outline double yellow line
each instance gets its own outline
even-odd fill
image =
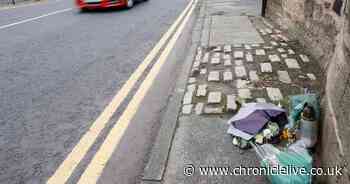
[[[122,137],[141,103],[167,59],[176,42],[180,36],[194,9],[197,3],[197,0],[191,0],[185,9],[176,20],[167,32],[163,35],[161,39],[142,62],[131,76],[96,120],[95,120],[90,128],[83,136],[70,153],[47,182],[49,184],[57,184],[66,183],[69,178],[72,174],[77,166],[82,160],[112,116],[120,105],[124,100],[140,78],[146,69],[156,57],[164,45],[169,41],[165,48],[134,96],[133,97],[123,113],[108,134],[105,140],[80,178],[78,183],[83,184],[93,184],[97,182],[113,152],[117,147]]]

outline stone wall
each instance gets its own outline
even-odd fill
[[[350,183],[349,165],[350,161],[350,64],[350,9],[349,0],[267,0],[266,16],[273,21],[286,29],[305,46],[313,57],[317,60],[324,71],[324,92],[322,101],[323,107],[323,117],[320,142],[318,149],[320,164],[327,167],[338,165],[346,168],[343,176],[317,178],[323,183],[333,183],[346,184]]]

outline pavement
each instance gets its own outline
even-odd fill
[[[237,110],[236,102],[265,101],[277,103],[284,97],[302,92],[305,87],[318,92],[320,85],[320,73],[313,60],[295,40],[277,27],[261,17],[261,0],[152,0],[138,3],[132,10],[121,9],[80,13],[70,0],[49,0],[40,3],[0,10],[0,110],[0,183],[12,184],[25,183],[33,184],[42,183],[123,183],[266,183],[265,178],[260,176],[201,176],[198,172],[198,166],[258,166],[256,155],[252,150],[242,151],[232,145],[232,138],[226,134],[227,121]],[[184,175],[184,168],[189,165],[194,167],[194,172],[188,176]]]
[[[264,176],[244,175],[237,176],[229,172],[219,173],[203,173],[202,167],[217,167],[233,169],[237,167],[259,167],[259,161],[253,149],[242,150],[232,145],[232,137],[226,133],[228,126],[228,120],[239,110],[240,104],[251,102],[268,102],[276,104],[284,104],[286,98],[290,95],[303,94],[306,88],[312,92],[320,92],[322,79],[318,65],[295,39],[285,31],[259,15],[262,2],[237,0],[233,1],[221,0],[202,0],[198,5],[199,9],[193,35],[195,38],[192,53],[187,58],[188,66],[183,69],[183,74],[178,78],[177,91],[183,91],[183,98],[181,102],[173,102],[179,106],[170,110],[172,112],[179,112],[176,119],[169,123],[168,119],[164,121],[144,173],[143,183],[147,184],[198,183],[208,183],[263,184],[268,182]],[[175,124],[173,129],[168,128],[171,123]]]

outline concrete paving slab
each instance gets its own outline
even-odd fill
[[[179,119],[179,127],[175,136],[174,141],[175,142],[170,155],[169,163],[172,167],[168,168],[165,177],[166,179],[164,184],[170,184],[179,183],[186,184],[203,183],[212,184],[216,183],[225,184],[264,184],[268,183],[263,176],[209,176],[202,176],[196,172],[193,176],[189,177],[184,175],[183,169],[186,164],[192,164],[197,172],[200,166],[226,166],[237,167],[241,166],[246,167],[258,167],[259,163],[255,152],[251,149],[243,152],[232,145],[232,137],[226,133],[228,127],[227,120],[219,118],[198,116],[184,116]]]
[[[247,16],[232,16],[228,17],[222,16],[212,16],[212,21],[210,37],[210,45],[232,44],[233,43],[262,43],[264,42],[260,36],[251,23]]]

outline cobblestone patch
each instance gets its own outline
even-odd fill
[[[222,100],[222,93],[220,92],[210,92],[208,96],[208,104],[220,104]]]
[[[240,77],[245,77],[247,74],[246,70],[244,66],[237,66],[236,68],[235,66],[235,71],[236,77],[242,78]]]
[[[222,115],[235,113],[239,108],[242,103],[255,102],[269,102],[277,104],[286,97],[290,95],[303,93],[305,87],[313,91],[321,90],[319,68],[315,67],[316,63],[312,58],[305,53],[303,48],[296,42],[291,40],[284,32],[277,28],[270,27],[262,23],[263,28],[258,29],[265,42],[262,44],[243,44],[221,45],[213,47],[203,48],[199,48],[193,62],[192,75],[188,81],[187,91],[184,96],[183,105],[183,114],[188,116],[188,113],[199,115]],[[252,18],[252,22],[257,21]]]
[[[280,71],[276,72],[278,73],[279,80],[284,83],[290,84],[292,82],[290,77],[287,71]]]
[[[285,58],[286,65],[287,63],[288,68],[293,69],[300,69],[300,65],[298,63],[296,59],[291,58],[287,58],[286,60]]]
[[[264,73],[272,73],[272,65],[269,63],[262,63],[260,64],[261,68],[261,72]]]
[[[193,106],[193,104],[186,104],[188,105],[184,105],[182,109],[182,113],[187,115],[190,114],[191,114]]]

